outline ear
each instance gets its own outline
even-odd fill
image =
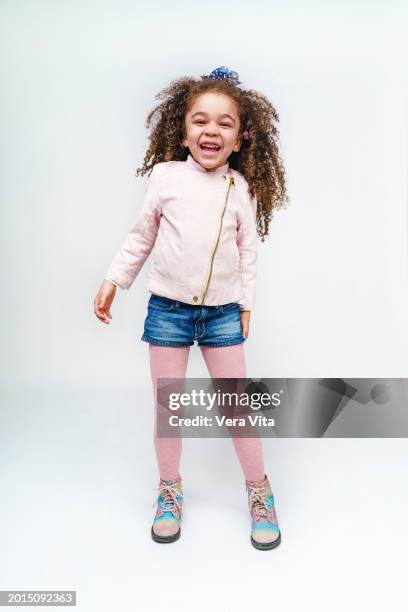
[[[240,150],[242,143],[242,135],[240,135],[237,139],[237,141],[233,149],[233,151],[238,152]]]

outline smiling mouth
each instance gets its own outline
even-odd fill
[[[202,150],[209,151],[219,151],[221,147],[217,145],[209,145],[203,144],[199,146]]]

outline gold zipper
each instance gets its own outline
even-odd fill
[[[227,204],[230,189],[231,185],[235,185],[233,177],[229,177],[229,183],[224,206],[221,217],[219,231],[216,244],[212,256],[211,261],[210,270],[206,286],[204,291],[202,300],[201,305],[204,305],[205,298],[207,293],[212,274],[214,257],[218,246],[221,233],[223,219],[225,212]],[[223,175],[225,179],[228,176]]]

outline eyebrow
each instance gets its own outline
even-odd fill
[[[192,115],[192,119],[193,118],[197,115],[202,114],[202,115],[206,115],[208,114],[202,111],[198,111]],[[235,124],[235,122],[234,118],[230,115],[226,113],[224,114],[222,114],[221,117],[226,117],[230,118]]]

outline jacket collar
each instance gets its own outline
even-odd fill
[[[212,174],[221,174],[228,173],[229,169],[229,164],[228,160],[224,165],[218,167],[212,171],[207,171],[200,163],[195,160],[191,154],[189,154],[186,160],[186,164],[190,167],[205,173]]]

